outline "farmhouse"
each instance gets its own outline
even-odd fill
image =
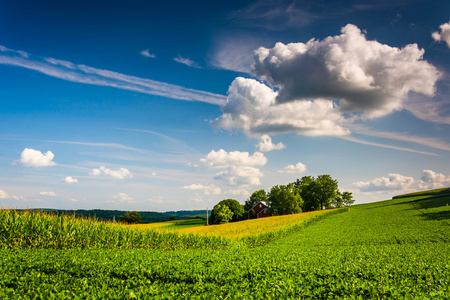
[[[248,212],[248,217],[249,219],[253,217],[259,218],[268,217],[272,216],[273,214],[268,211],[268,204],[265,202],[263,202],[261,201],[250,209]]]

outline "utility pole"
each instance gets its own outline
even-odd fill
[[[208,227],[209,223],[208,210],[208,208],[207,206],[206,213],[206,224]]]

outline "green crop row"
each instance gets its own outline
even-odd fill
[[[149,230],[141,230],[89,219],[79,219],[74,216],[58,215],[52,215],[40,212],[31,211],[21,212],[14,210],[0,210],[0,248],[6,249],[19,248],[69,249],[132,249],[136,248],[157,249],[185,249],[189,248],[220,249],[235,246],[235,242],[229,239],[215,236],[204,237],[174,232],[161,232]]]
[[[111,223],[101,222],[94,219],[80,219],[72,215],[53,215],[41,212],[31,211],[0,210],[0,248],[34,248],[57,249],[135,249],[139,248],[150,249],[221,249],[245,246],[255,247],[283,237],[329,215],[344,212],[349,208],[332,210],[310,218],[301,223],[279,229],[266,233],[247,236],[240,238],[230,238],[212,235],[204,236],[193,234],[180,233],[173,231],[141,230],[136,227],[126,227]]]

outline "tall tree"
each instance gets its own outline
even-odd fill
[[[213,208],[212,213],[215,217],[214,218],[214,224],[222,224],[227,223],[231,220],[233,216],[233,212],[231,211],[227,205],[223,204],[218,204]]]
[[[344,206],[349,206],[353,204],[355,200],[354,201],[353,196],[351,192],[343,192],[342,195],[343,202]]]
[[[213,224],[218,224],[218,222],[216,222],[216,214],[214,208],[218,205],[223,205],[227,206],[229,210],[233,213],[230,221],[233,222],[238,221],[243,219],[245,213],[243,205],[240,204],[237,200],[231,199],[227,199],[220,201],[213,209],[210,218],[210,223]]]
[[[275,214],[282,215],[294,213],[298,213],[302,212],[302,206],[303,202],[301,197],[298,191],[293,183],[292,184],[276,186],[272,187],[268,195],[269,208],[271,212]]]
[[[294,185],[298,191],[303,200],[302,210],[306,212],[310,211],[319,210],[320,208],[320,204],[319,199],[317,195],[316,184],[316,179],[312,176],[305,176],[295,181]]]
[[[319,175],[315,182],[314,192],[320,204],[320,209],[322,210],[326,208],[331,208],[331,204],[338,195],[338,184],[337,180],[332,179],[331,175]]]

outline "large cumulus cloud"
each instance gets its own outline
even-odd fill
[[[239,77],[234,80],[229,88],[227,104],[221,107],[223,115],[212,122],[216,127],[228,130],[238,129],[250,136],[259,136],[265,134],[295,132],[306,135],[344,135],[350,132],[339,124],[345,121],[341,115],[338,108],[332,101],[320,99],[312,101],[298,101],[280,104],[275,103],[278,93],[264,84],[253,79],[247,79]]]
[[[369,119],[381,117],[403,108],[411,93],[433,96],[435,92],[435,84],[442,74],[432,65],[423,59],[424,51],[414,43],[401,48],[394,47],[371,40],[367,40],[365,34],[356,26],[349,24],[341,29],[341,35],[327,37],[321,41],[312,39],[306,43],[276,44],[272,49],[261,47],[256,50],[252,72],[258,79],[236,78],[229,87],[227,101],[221,108],[223,115],[211,122],[217,127],[228,130],[240,130],[247,135],[260,137],[266,134],[294,132],[304,135],[329,135],[336,136],[349,134],[346,124],[360,118]]]
[[[434,66],[423,60],[424,49],[419,49],[416,44],[411,44],[401,48],[392,47],[378,42],[368,40],[358,27],[350,24],[341,29],[341,35],[328,37],[321,41],[312,39],[306,43],[294,43],[288,44],[278,43],[271,49],[260,47],[255,53],[254,73],[259,79],[267,81],[271,86],[279,88],[279,92],[276,98],[277,103],[283,103],[321,98],[331,99],[339,102],[341,110],[348,112],[363,112],[365,117],[372,118],[383,116],[401,108],[409,92],[414,92],[432,96],[435,90],[435,83],[439,78],[440,74]]]

